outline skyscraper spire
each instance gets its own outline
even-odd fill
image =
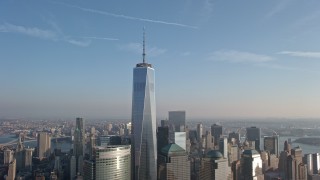
[[[145,27],[143,27],[143,55],[142,53],[143,57],[143,63],[147,63],[145,61],[145,54],[146,56],[145,49]]]

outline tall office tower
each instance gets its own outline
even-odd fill
[[[205,144],[204,149],[205,147],[205,151],[213,150],[214,148],[214,140],[211,134],[211,131],[206,131],[205,138]]]
[[[77,167],[76,169],[77,164],[76,163],[77,161],[75,156],[71,156],[70,163],[70,178],[69,179],[71,180],[75,178],[77,173],[76,171]]]
[[[288,151],[282,151],[280,154],[278,169],[279,169],[280,173],[283,176],[281,177],[285,177],[287,176],[288,166],[287,161],[288,163],[288,156],[290,155]]]
[[[13,161],[9,164],[8,169],[8,175],[6,179],[7,180],[15,180],[16,172],[16,161],[14,158]]]
[[[186,118],[186,112],[184,111],[169,111],[169,126],[172,126],[174,130],[174,132],[185,132],[186,124],[185,126]]]
[[[263,180],[264,177],[262,173],[262,161],[259,153],[255,150],[251,149],[248,149],[244,151],[241,158],[241,179],[250,180],[254,180],[252,179],[259,180]]]
[[[301,177],[299,176],[303,177],[303,175],[298,173],[302,173],[301,172],[299,168],[305,168],[303,167],[299,167],[300,164],[303,164],[302,159],[302,149],[298,146],[292,149],[291,150],[291,154],[288,158],[288,177],[294,179]]]
[[[77,164],[78,162],[77,167],[77,176],[82,175],[83,175],[83,161],[84,163],[83,157],[84,156],[80,155],[77,160]]]
[[[32,148],[28,148],[30,147],[26,148],[25,147],[24,156],[24,167],[26,170],[30,170],[31,172],[32,168],[32,158],[34,149]]]
[[[298,172],[297,179],[300,180],[307,180],[308,177],[307,172],[307,166],[305,164],[301,163],[298,165]]]
[[[215,150],[211,150],[209,151],[208,151],[204,158],[202,158],[201,164],[200,171],[199,175],[201,180],[226,180],[228,179],[228,175],[230,174],[228,166],[228,162],[227,159],[223,158],[223,156],[219,151]]]
[[[84,179],[88,179],[102,180],[106,179],[111,180],[129,180],[131,175],[131,162],[130,145],[122,145],[116,146],[106,146],[108,147],[96,146],[94,149],[94,156],[93,160],[84,160]]]
[[[314,174],[313,163],[313,154],[306,154],[305,157],[305,162],[307,166],[307,173],[310,175]]]
[[[91,127],[90,134],[96,135],[94,134],[96,134],[96,130],[95,127]]]
[[[313,174],[319,174],[320,172],[320,154],[318,153],[314,153],[316,154],[312,154],[312,164]]]
[[[233,133],[229,133],[229,136],[228,141],[233,144],[239,145],[240,143],[240,134],[235,132],[231,132]]]
[[[126,136],[131,135],[131,131],[132,127],[131,122],[130,122],[126,124],[125,129],[125,134],[128,135]]]
[[[94,134],[91,134],[90,137],[90,143],[89,141],[90,145],[89,148],[89,152],[90,160],[93,156],[93,150],[96,145],[96,139]]]
[[[59,172],[61,167],[60,158],[60,156],[55,156],[54,159],[55,157],[54,162],[54,169],[58,171],[56,172]]]
[[[19,134],[18,142],[16,148],[15,154],[16,164],[16,169],[19,171],[23,169],[24,168],[23,164],[24,166],[23,162],[24,158],[24,146],[22,142],[22,136],[23,135]]]
[[[278,169],[279,162],[279,158],[275,155],[273,154],[268,154],[268,158],[269,162],[268,161],[269,168],[274,169],[272,170]]]
[[[262,162],[262,172],[265,173],[268,169],[269,171],[269,163],[268,165],[269,159],[268,152],[266,151],[262,151],[260,154],[260,155]]]
[[[84,119],[82,118],[76,118],[76,127],[74,133],[74,151],[73,151],[76,161],[76,173],[80,172],[81,174],[82,170],[83,169],[78,169],[82,167],[82,165],[79,161],[79,159],[82,163],[81,157],[82,159],[84,156],[85,138],[85,134]]]
[[[49,135],[45,132],[41,132],[38,134],[37,145],[38,149],[37,154],[38,158],[41,160],[44,158],[48,158],[50,156],[51,152],[51,139]]]
[[[289,141],[285,141],[284,144],[284,151],[290,152],[288,153],[291,154],[291,145],[287,142]]]
[[[190,178],[190,162],[186,153],[186,151],[179,146],[175,144],[170,144],[164,147],[163,147],[159,153],[159,160],[158,158],[159,164],[158,179],[165,180],[189,180]]]
[[[157,175],[157,153],[156,130],[156,114],[155,99],[154,70],[151,64],[146,63],[145,58],[145,38],[143,38],[143,62],[136,65],[133,71],[133,86],[132,109],[132,153],[133,180],[141,180],[145,179],[152,180],[156,179]]]
[[[229,164],[233,164],[232,163],[239,160],[239,150],[238,145],[231,145],[230,148],[229,156],[228,158]]]
[[[279,154],[279,136],[277,135],[273,136],[268,136],[264,137],[264,150],[269,152],[271,154],[275,154],[278,158]]]
[[[248,127],[247,129],[246,127],[247,135],[247,140],[250,141],[254,141],[255,143],[255,149],[258,151],[260,151],[260,139],[261,135],[260,128],[254,127]]]
[[[241,176],[241,164],[239,160],[232,162],[231,167],[232,179],[235,180],[240,180]]]
[[[169,144],[169,127],[165,127],[165,126],[163,127],[158,127],[157,136],[157,151],[160,152],[162,148]]]
[[[219,142],[219,151],[222,153],[223,157],[227,159],[228,157],[228,138],[226,137],[220,137]]]
[[[5,149],[7,150],[4,150],[4,163],[2,164],[6,165],[10,164],[13,160],[13,151],[9,149]]]
[[[302,159],[303,155],[302,150],[300,147],[301,146],[298,146],[294,148],[291,150],[291,155],[293,155],[297,162],[297,164],[298,164],[302,163]]]
[[[211,133],[214,138],[214,142],[215,146],[217,146],[219,142],[220,137],[222,134],[222,126],[215,124],[214,123],[211,127]]]
[[[77,159],[81,154],[83,157],[84,153],[85,135],[84,120],[83,118],[82,118],[76,118],[76,127],[74,133],[74,154],[76,157]]]
[[[197,126],[197,139],[200,144],[202,141],[203,130],[203,126],[202,123],[198,123]]]

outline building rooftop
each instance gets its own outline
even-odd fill
[[[257,150],[251,149],[246,149],[248,150],[244,150],[243,153],[245,155],[258,155],[261,154],[256,151]]]
[[[211,150],[207,152],[206,157],[209,158],[218,159],[223,158],[223,156],[221,152],[217,150]]]
[[[143,62],[144,63],[140,63],[136,64],[136,67],[148,67],[152,68],[152,64],[150,64]]]
[[[166,146],[161,149],[161,153],[165,155],[185,155],[186,152],[185,151],[183,148],[176,144],[172,143],[173,144],[170,144]]]

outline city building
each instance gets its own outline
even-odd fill
[[[176,144],[170,144],[164,147],[163,147],[159,153],[159,157],[158,162],[159,160],[158,173],[158,179],[165,180],[189,180],[190,178],[190,162],[187,155],[186,151],[178,145]]]
[[[263,180],[264,178],[262,171],[262,161],[260,155],[256,150],[252,149],[246,149],[248,150],[244,150],[240,161],[241,175],[241,179],[248,180]]]
[[[230,150],[228,154],[229,155],[228,157],[229,165],[230,165],[234,162],[239,160],[239,150],[238,145],[232,145],[230,144],[229,146]]]
[[[204,155],[206,156],[202,158],[201,163],[200,171],[199,175],[201,180],[227,180],[230,173],[229,170],[228,163],[227,159],[223,157],[223,156],[219,151],[215,150],[210,150]]]
[[[137,64],[133,71],[133,85],[132,108],[132,154],[132,165],[133,173],[132,179],[135,180],[143,180],[141,179],[155,180],[157,176],[157,153],[156,130],[156,123],[155,91],[154,70],[151,64],[146,63],[145,58],[145,37],[143,40],[143,62]]]
[[[34,149],[35,148],[30,148],[28,147],[24,149],[24,167],[27,171],[31,171],[32,169],[32,160]]]
[[[202,143],[203,127],[202,123],[198,123],[197,126],[197,141],[200,143]]]
[[[157,151],[160,152],[162,148],[169,144],[169,127],[167,126],[160,126],[162,127],[158,127],[157,136]]]
[[[219,143],[220,136],[222,135],[222,127],[221,125],[213,124],[211,127],[211,134],[214,138],[214,143],[216,147]]]
[[[279,154],[279,136],[277,135],[273,135],[275,136],[265,136],[264,139],[264,150],[269,152],[271,154],[275,154],[278,158]]]
[[[37,152],[37,156],[41,161],[44,158],[48,158],[50,156],[51,152],[51,139],[48,133],[46,132],[39,132],[37,142],[37,146],[38,150]]]
[[[254,127],[248,127],[247,129],[246,127],[247,135],[246,133],[247,139],[250,142],[254,142],[255,146],[254,145],[255,149],[255,150],[260,151],[260,142],[261,132],[260,128]]]
[[[16,174],[16,161],[14,158],[13,161],[9,164],[8,169],[8,176],[7,174],[6,180],[15,180]]]
[[[68,179],[73,180],[75,178],[77,173],[76,172],[76,165],[77,167],[76,161],[77,161],[75,156],[71,156],[70,161],[70,178]]]
[[[211,131],[206,131],[205,138],[205,143],[204,147],[205,151],[213,150],[214,148],[214,139],[212,135],[211,136]]]
[[[185,132],[186,124],[186,112],[184,111],[169,111],[169,126],[172,127],[173,127],[174,132]]]
[[[13,160],[13,151],[9,149],[5,149],[4,152],[4,163],[2,164],[6,165],[9,165]]]
[[[233,144],[239,145],[240,143],[240,134],[235,132],[231,132],[233,133],[229,133],[228,143],[229,142]]]
[[[186,145],[186,138],[187,140],[186,136],[186,132],[175,132],[174,135],[174,143],[176,144],[185,150],[187,150]]]
[[[19,171],[23,169],[24,167],[24,162],[23,164],[24,158],[24,146],[22,140],[22,136],[20,133],[19,136],[18,141],[15,152],[16,166],[17,171]]]
[[[106,146],[108,147],[96,146],[94,149],[94,156],[92,160],[84,160],[84,179],[89,180],[102,180],[106,179],[111,180],[129,180],[131,176],[131,160],[130,145],[117,145],[113,146]]]
[[[74,133],[74,151],[73,151],[76,161],[76,173],[78,173],[82,174],[82,170],[81,168],[82,164],[80,163],[84,160],[81,159],[84,157],[85,139],[85,135],[84,120],[83,118],[78,118],[80,117],[76,118],[76,127]],[[81,162],[79,162],[80,160]]]
[[[222,153],[223,157],[227,159],[228,157],[228,138],[226,137],[220,137],[219,142],[219,151]]]
[[[121,142],[122,140],[120,136],[112,135],[102,135],[98,136],[98,145],[101,146],[117,145],[121,145]]]

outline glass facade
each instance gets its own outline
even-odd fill
[[[132,109],[132,164],[134,169],[132,179],[138,180],[142,180],[146,179],[151,180],[156,179],[157,175],[157,155],[156,132],[156,111],[155,102],[154,79],[154,70],[150,64],[144,63],[140,63],[134,68],[133,73],[133,86]]]
[[[85,173],[84,178],[86,179],[105,180],[103,179],[118,180],[130,180],[131,174],[131,160],[130,145],[120,145],[118,146],[107,146],[109,147],[96,146],[94,149],[94,159],[91,161],[85,161],[84,168]]]

